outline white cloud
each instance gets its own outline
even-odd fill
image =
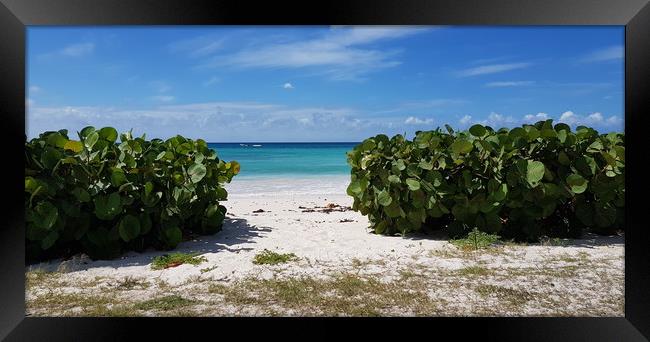
[[[70,45],[61,50],[61,54],[65,56],[78,57],[90,54],[94,51],[95,45],[92,43],[82,43],[80,44],[76,44]]]
[[[623,121],[619,116],[613,115],[607,118],[603,114],[599,112],[595,112],[588,115],[580,115],[576,114],[571,111],[563,112],[558,121],[565,123],[572,126],[577,126],[581,125],[593,127],[597,127],[610,129],[615,128],[619,130],[623,129],[622,125]]]
[[[492,112],[486,120],[479,121],[482,125],[486,125],[495,128],[499,128],[509,126],[511,126],[518,123],[514,118],[510,116],[506,116],[493,112]]]
[[[460,124],[464,126],[469,124],[471,122],[472,118],[472,116],[468,115],[464,115],[459,121]]]
[[[534,123],[538,121],[544,121],[549,119],[548,115],[545,113],[541,113],[541,112],[534,115],[531,114],[525,115],[524,120],[525,122]]]
[[[361,80],[363,75],[379,69],[394,67],[401,63],[393,58],[399,51],[385,51],[366,46],[379,41],[399,38],[415,34],[427,30],[422,28],[398,27],[391,28],[379,27],[362,27],[342,28],[336,27],[317,38],[272,43],[264,42],[252,45],[232,54],[215,56],[210,60],[203,64],[203,67],[221,67],[226,66],[242,68],[320,68],[314,73],[324,75],[335,80]]]
[[[532,81],[502,81],[498,82],[491,82],[486,84],[486,87],[515,87],[532,85],[536,82]]]
[[[188,52],[188,55],[193,58],[206,56],[218,51],[223,47],[225,40],[223,37],[207,36],[201,36],[194,38],[175,42],[169,45],[170,50],[174,52]]]
[[[40,87],[36,86],[30,86],[29,88],[29,92],[36,93],[40,91],[41,89]]]
[[[511,116],[505,116],[501,114],[495,112],[491,112],[486,119],[480,120],[475,119],[470,115],[466,115],[462,117],[459,121],[460,125],[465,127],[471,124],[480,124],[485,126],[489,126],[496,129],[503,127],[511,127],[520,123]]]
[[[283,86],[284,89],[294,89],[293,85],[290,83],[285,83]]]
[[[213,77],[208,80],[204,82],[203,81],[203,86],[207,87],[208,86],[212,85],[221,81],[220,78],[217,77]]]
[[[32,137],[46,130],[66,128],[71,132],[75,132],[89,125],[97,127],[112,126],[122,133],[133,128],[136,135],[146,133],[149,138],[157,137],[166,138],[179,134],[192,138],[201,138],[211,142],[242,141],[259,141],[259,136],[268,141],[346,141],[350,139],[362,139],[379,131],[385,131],[390,122],[376,118],[360,117],[359,112],[354,109],[342,107],[329,108],[325,107],[294,107],[266,103],[244,102],[212,102],[177,105],[163,104],[144,109],[71,106],[65,107],[29,107],[27,117],[28,136]]]
[[[426,125],[434,123],[432,118],[427,118],[421,119],[413,116],[409,116],[404,122],[405,124],[410,125]]]
[[[610,116],[606,121],[607,124],[612,125],[620,125],[624,122],[623,121],[620,117],[616,116]]]
[[[171,90],[173,88],[165,81],[151,81],[150,83],[149,81],[149,86],[159,93],[165,93]]]
[[[595,62],[599,62],[623,59],[624,55],[624,47],[617,45],[608,47],[592,52],[581,59],[581,61],[586,63]]]
[[[393,113],[398,112],[419,110],[440,107],[463,104],[468,102],[465,100],[459,99],[443,98],[438,99],[434,99],[417,101],[404,102],[398,105],[394,108],[384,109],[386,110],[375,111],[375,113]]]
[[[457,74],[460,77],[464,77],[481,75],[498,73],[513,70],[529,67],[532,63],[511,63],[507,64],[497,64],[487,65],[476,67],[471,68],[459,71]]]
[[[78,43],[74,44],[68,45],[58,50],[42,54],[38,56],[41,60],[45,60],[57,57],[68,57],[77,58],[92,54],[95,48],[95,43]]]
[[[175,100],[175,98],[174,96],[164,95],[159,95],[157,96],[151,96],[150,99],[154,101],[161,102],[170,102],[174,100]]]
[[[578,119],[578,117],[571,111],[567,111],[560,115],[559,121],[567,124],[572,125],[576,123]]]
[[[597,112],[593,113],[586,117],[588,121],[598,123],[603,121],[603,117],[601,113]]]

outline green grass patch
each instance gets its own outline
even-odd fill
[[[188,299],[177,295],[171,295],[167,296],[153,299],[138,303],[134,307],[139,310],[147,311],[154,310],[169,311],[177,308],[189,306],[194,304],[197,302],[194,300]]]
[[[215,266],[204,268],[199,271],[202,273],[202,274],[208,272],[209,272],[219,267],[215,265]]]
[[[208,288],[209,293],[222,295],[225,303],[244,308],[256,307],[267,308],[273,307],[280,312],[291,310],[295,315],[358,316],[378,316],[393,310],[402,310],[417,315],[434,315],[437,311],[437,304],[426,293],[428,289],[426,282],[418,277],[411,278],[407,281],[401,280],[389,282],[383,282],[372,276],[367,277],[354,274],[342,273],[323,279],[307,277],[261,279],[251,278],[242,279],[233,284],[213,283]]]
[[[178,266],[182,264],[188,264],[197,265],[207,260],[204,256],[198,257],[197,258],[197,254],[179,253],[173,253],[155,257],[152,261],[151,268],[154,270],[158,270]]]
[[[483,296],[494,296],[501,300],[507,301],[510,305],[519,307],[534,299],[536,297],[532,293],[525,290],[515,289],[506,287],[487,284],[482,284],[475,288],[476,292]]]
[[[265,249],[262,252],[257,254],[253,259],[253,263],[259,265],[264,264],[273,265],[297,260],[298,258],[294,253],[290,253],[282,254],[278,253]]]
[[[482,232],[475,228],[475,229],[468,233],[467,237],[460,239],[454,239],[450,240],[450,243],[463,250],[476,250],[489,247],[500,239],[498,235]]]
[[[486,276],[492,273],[491,272],[490,270],[484,267],[478,266],[467,266],[469,267],[465,267],[458,270],[458,274],[462,275],[463,276]]]

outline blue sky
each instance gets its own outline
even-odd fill
[[[133,129],[134,134],[165,138],[178,134],[213,142],[278,141],[358,141],[378,133],[411,135],[418,130],[434,129],[445,124],[464,129],[475,123],[487,124],[495,128],[511,127],[548,118],[573,125],[589,125],[602,132],[623,131],[624,111],[624,26],[530,27],[438,27],[434,26],[294,27],[211,26],[185,27],[114,27],[29,27],[27,33],[27,134],[30,139],[44,131],[65,128],[74,133],[87,125],[116,127],[121,132]]]

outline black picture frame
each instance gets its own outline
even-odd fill
[[[594,0],[481,0],[322,1],[282,2],[158,0],[0,0],[0,111],[6,125],[2,132],[4,162],[2,168],[3,223],[0,229],[0,337],[9,340],[124,340],[135,337],[137,332],[145,332],[149,338],[158,333],[167,339],[178,335],[188,339],[195,334],[211,334],[213,338],[222,339],[237,332],[239,337],[256,331],[269,334],[305,336],[296,332],[303,329],[319,337],[351,336],[338,329],[328,329],[328,325],[343,324],[360,332],[367,338],[373,334],[406,338],[413,332],[424,333],[426,339],[438,336],[474,337],[489,340],[643,341],[650,338],[650,229],[645,226],[642,216],[648,187],[643,166],[646,130],[650,112],[647,98],[650,93],[650,6],[647,0],[614,1]],[[625,117],[627,172],[625,247],[625,316],[608,318],[499,318],[335,319],[331,318],[313,319],[200,318],[192,319],[168,318],[25,318],[24,210],[19,200],[24,176],[19,166],[25,129],[25,87],[26,25],[173,25],[189,25],[251,25],[321,25],[326,24],[387,25],[625,25]],[[395,322],[409,325],[410,330],[394,326]]]

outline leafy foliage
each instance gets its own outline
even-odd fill
[[[109,258],[117,256],[124,249],[142,250],[150,245],[163,250],[174,248],[188,231],[210,234],[220,231],[227,209],[219,203],[227,199],[227,193],[223,186],[239,172],[240,166],[236,161],[226,162],[218,158],[216,152],[208,148],[207,143],[201,139],[193,140],[178,136],[165,140],[157,139],[145,140],[145,136],[135,138],[128,132],[119,135],[113,127],[105,127],[97,130],[93,127],[87,127],[77,133],[79,140],[71,140],[66,130],[43,132],[39,137],[25,142],[25,182],[26,240],[29,259],[60,255],[73,251],[83,251],[95,258]]]
[[[185,264],[197,265],[208,260],[202,256],[197,256],[197,254],[177,253],[168,254],[156,257],[152,260],[151,269],[155,270],[159,270],[180,265]]]
[[[272,265],[289,262],[290,261],[294,261],[298,259],[294,253],[284,253],[282,254],[271,251],[265,248],[263,251],[255,255],[253,262],[255,264],[267,264]]]
[[[509,129],[503,128],[496,130],[488,126],[474,125],[467,131],[457,132],[447,125],[447,130],[418,131],[412,141],[399,134],[391,138],[382,134],[365,140],[348,153],[348,162],[352,169],[347,193],[354,198],[353,209],[367,215],[375,232],[381,234],[406,233],[419,230],[423,227],[446,227],[452,237],[464,236],[473,229],[519,240],[536,240],[541,236],[578,236],[586,226],[599,233],[610,233],[624,226],[625,162],[624,133],[599,134],[592,128],[581,126],[573,133],[567,124],[560,123],[553,126],[552,119]]]
[[[494,234],[490,234],[479,231],[476,227],[473,230],[469,232],[465,238],[449,240],[452,244],[464,250],[477,250],[488,247],[498,241],[499,241],[499,236]]]

